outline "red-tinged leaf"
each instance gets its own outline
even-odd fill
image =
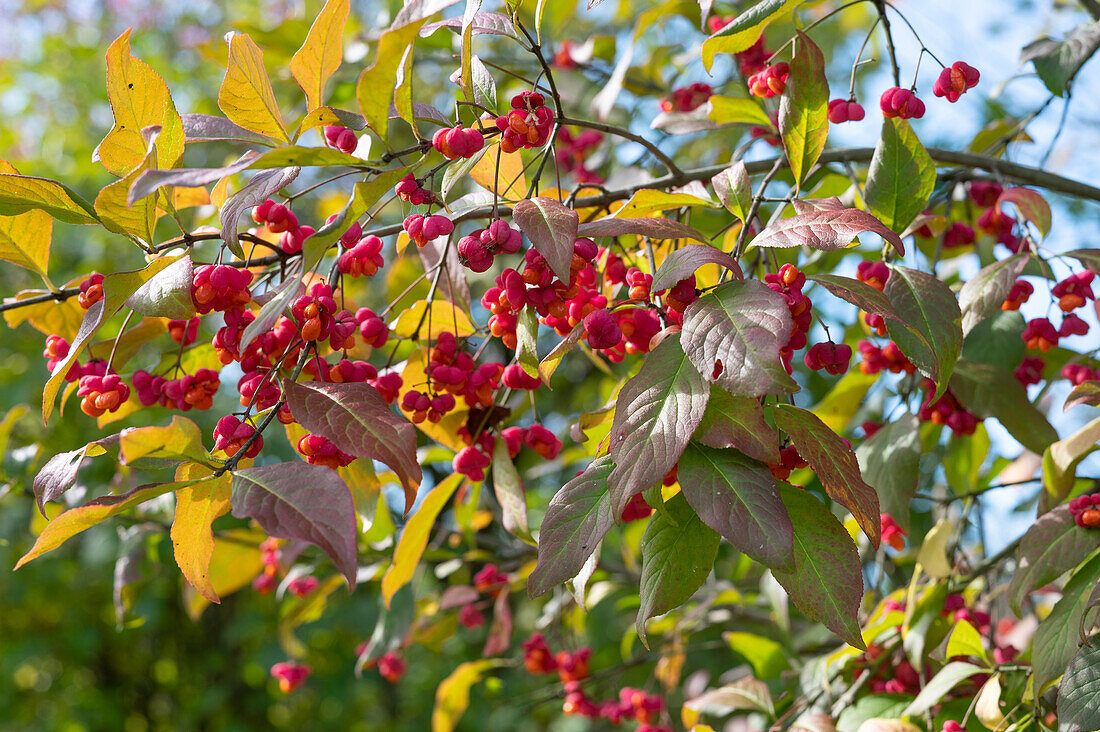
[[[1023,602],[1028,594],[1054,580],[1077,565],[1100,546],[1100,533],[1077,526],[1066,505],[1058,507],[1039,517],[1023,536],[1019,547],[1017,568],[1008,587],[1007,595],[1011,608],[1019,616]]]
[[[229,141],[244,142],[269,147],[275,147],[282,144],[275,138],[253,132],[233,123],[224,117],[198,113],[188,113],[181,116],[187,142],[214,142]]]
[[[220,599],[210,577],[210,566],[215,544],[212,528],[212,521],[230,511],[231,477],[227,472],[217,477],[209,477],[177,490],[175,514],[170,534],[172,540],[175,560],[187,581],[204,597],[212,603],[219,603]]]
[[[893,321],[902,327],[907,326],[895,310],[888,297],[881,291],[865,283],[855,279],[838,275],[819,274],[807,278],[821,285],[833,295],[855,305],[862,310]],[[914,330],[914,336],[920,336]]]
[[[1046,237],[1050,230],[1052,223],[1052,216],[1049,204],[1043,196],[1034,190],[1020,187],[1012,187],[1003,191],[996,202],[996,206],[1005,203],[1013,204],[1021,217],[1034,225],[1043,237]]]
[[[351,589],[355,588],[357,573],[357,525],[351,492],[337,472],[327,467],[300,462],[287,462],[233,471],[231,505],[234,518],[254,518],[268,535],[279,538],[304,541],[319,547],[328,554],[337,568],[345,577]]]
[[[917,215],[926,209],[936,181],[936,166],[907,121],[899,118],[888,118],[883,121],[881,136],[873,155],[865,188],[865,199],[869,210],[890,229],[896,232],[903,232]]]
[[[693,437],[696,441],[713,448],[734,448],[757,461],[776,465],[780,460],[778,434],[767,424],[759,399],[733,396],[718,386],[711,384],[711,395],[702,419]]]
[[[768,394],[794,393],[799,387],[781,365],[778,352],[786,343],[792,326],[789,309],[782,297],[757,280],[728,282],[703,295],[689,305],[684,314],[680,341],[689,360],[709,382],[717,384],[732,394],[738,396],[758,397]]]
[[[578,235],[579,218],[577,212],[555,199],[544,197],[536,197],[531,199],[518,201],[513,208],[513,219],[522,232],[529,238],[535,248],[546,260],[554,274],[564,282],[569,282],[574,242]]]
[[[849,208],[836,196],[826,197],[828,198],[804,199],[795,199],[790,202],[798,215],[799,214],[815,211],[841,211]]]
[[[254,320],[246,326],[241,339],[242,344],[251,344],[256,337],[271,330],[275,324],[290,308],[292,302],[298,298],[304,289],[300,276],[289,276],[275,288],[265,293],[268,298],[262,305]]]
[[[255,151],[248,151],[235,162],[221,168],[194,168],[146,170],[134,180],[128,191],[127,205],[132,205],[137,201],[156,192],[158,188],[165,186],[174,187],[201,187],[248,169],[259,156]]]
[[[982,321],[1002,311],[1000,307],[1012,286],[1023,271],[1030,259],[1029,253],[1024,252],[1002,260],[996,261],[980,270],[961,288],[958,298],[959,307],[962,315],[961,325],[964,336],[968,334]]]
[[[513,622],[511,611],[508,601],[509,593],[506,589],[498,593],[494,603],[494,611],[487,638],[482,651],[482,657],[500,656],[507,652],[511,645]]]
[[[904,530],[908,531],[910,524],[910,503],[918,484],[921,448],[920,439],[920,423],[916,416],[907,413],[899,419],[884,425],[871,437],[855,449],[863,479],[878,492],[880,511],[891,515]]]
[[[473,35],[487,34],[507,36],[513,38],[519,38],[515,26],[510,17],[494,12],[476,12],[473,17],[471,27]],[[427,37],[444,27],[460,32],[463,25],[463,16],[457,16],[424,25],[419,32],[420,37]]]
[[[720,450],[690,443],[680,458],[677,475],[684,497],[705,524],[719,533],[737,549],[772,569],[793,569],[793,531],[790,519],[780,498],[775,477],[765,465],[752,460],[733,449]]]
[[[725,208],[743,221],[748,215],[751,204],[752,195],[751,184],[744,162],[740,160],[711,179],[711,184],[720,200]]]
[[[349,9],[349,0],[327,0],[311,27],[302,46],[291,59],[289,66],[291,73],[307,97],[307,107],[312,111],[323,104],[324,88],[326,83],[339,68],[342,57],[342,37]]]
[[[639,592],[640,605],[636,620],[636,630],[643,643],[649,648],[645,624],[648,619],[676,608],[688,600],[702,585],[713,568],[720,538],[718,533],[709,528],[692,509],[682,494],[678,494],[664,504],[663,509],[655,513],[647,525],[639,546],[642,562]]]
[[[304,428],[331,441],[342,451],[360,458],[378,460],[396,472],[405,490],[406,513],[411,506],[422,479],[422,471],[416,456],[416,431],[412,424],[393,413],[375,388],[365,383],[329,383],[311,382],[299,384],[285,379],[284,394],[292,415]]]
[[[455,473],[434,486],[424,497],[419,506],[406,523],[395,548],[393,562],[382,578],[381,586],[383,598],[388,607],[399,590],[410,582],[427,545],[431,530],[437,518],[463,481],[464,475]]]
[[[179,483],[163,483],[142,485],[124,494],[102,496],[88,502],[81,506],[67,510],[49,522],[39,535],[33,547],[16,563],[16,570],[28,562],[43,554],[56,548],[75,535],[127,509],[168,492],[189,485],[191,480]]]
[[[537,565],[528,580],[528,592],[531,597],[540,596],[556,585],[569,580],[577,575],[617,518],[612,509],[608,481],[611,472],[615,467],[609,456],[604,455],[592,462],[585,471],[568,482],[551,499],[541,526],[538,542],[538,556]]]
[[[80,468],[85,458],[105,454],[104,445],[118,441],[118,435],[103,440],[92,442],[79,449],[54,455],[39,471],[33,481],[32,488],[41,514],[46,517],[45,504],[58,498],[74,485]]]
[[[126,301],[125,305],[139,314],[144,316],[186,320],[195,315],[195,308],[191,293],[193,278],[193,265],[189,256],[184,255],[150,279],[135,291]]]
[[[620,389],[610,436],[610,459],[616,464],[609,477],[612,514],[618,517],[633,494],[656,484],[674,466],[702,418],[710,393],[707,382],[686,357],[675,338],[664,341],[648,355],[638,373]]]
[[[878,497],[874,489],[866,483],[861,475],[857,459],[848,443],[811,412],[789,405],[779,404],[774,407],[774,415],[777,426],[788,434],[801,457],[807,461],[821,482],[829,496],[849,510],[875,547],[879,545],[880,525],[880,510]]]
[[[626,235],[638,235],[657,240],[688,238],[703,242],[707,239],[696,230],[680,222],[662,218],[605,218],[579,224],[577,236],[593,238]]]
[[[698,269],[707,264],[718,264],[732,271],[738,280],[743,280],[743,273],[736,259],[723,251],[708,245],[698,244],[687,244],[669,254],[659,268],[654,278],[651,288],[653,292],[659,292],[673,286],[678,282],[690,276]]]
[[[439,610],[448,610],[457,608],[477,602],[481,598],[481,594],[473,585],[454,585],[446,588],[440,597],[439,604]]]
[[[865,649],[857,617],[863,594],[862,569],[857,548],[848,533],[826,506],[806,491],[780,484],[780,492],[793,526],[794,570],[773,570],[773,574],[789,595],[795,606],[810,618],[822,623],[852,646]]]
[[[900,255],[904,255],[904,244],[897,235],[871,214],[854,208],[839,210],[817,210],[799,214],[779,221],[766,228],[751,241],[753,245],[763,247],[792,247],[803,246],[826,251],[838,250],[848,247],[860,233],[871,232],[879,235],[892,245]]]
[[[1067,397],[1063,411],[1067,411],[1074,406],[1083,404],[1093,406],[1100,406],[1100,381],[1090,380],[1082,383],[1076,386]]]
[[[502,511],[502,526],[510,533],[533,544],[528,526],[526,495],[522,480],[509,454],[506,440],[498,439],[495,444],[492,465],[492,480],[494,493]]]
[[[962,316],[957,299],[947,284],[932,275],[916,270],[894,265],[885,288],[885,293],[906,328],[891,323],[887,324],[890,335],[904,354],[938,385],[934,398],[940,398],[946,389],[956,362],[961,352],[963,338],[961,324]]]
[[[1058,435],[1043,413],[1030,402],[1026,389],[1008,369],[1008,365],[997,365],[975,362],[960,358],[950,379],[951,390],[965,408],[979,417],[995,417],[1012,436],[1028,449],[1041,455],[1050,445],[1058,440]]]
[[[1100,275],[1100,249],[1078,249],[1065,253],[1065,255],[1076,259],[1089,270]]]
[[[798,30],[795,45],[796,50],[790,64],[786,90],[781,97],[778,116],[780,134],[797,189],[824,149],[829,126],[827,107],[829,100],[828,83],[825,74],[825,61],[821,51],[806,34]]]

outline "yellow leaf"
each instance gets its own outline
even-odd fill
[[[320,106],[311,110],[303,119],[298,127],[296,139],[308,131],[315,128],[334,125],[347,126],[344,121],[333,108],[326,106]],[[339,210],[345,201],[341,198],[336,196],[337,204],[335,210]],[[319,212],[323,217],[336,211]]]
[[[393,563],[386,572],[381,583],[383,597],[388,608],[391,600],[398,590],[410,581],[427,545],[430,533],[437,517],[464,479],[462,474],[454,473],[433,487],[424,498],[420,506],[406,524],[395,549]]]
[[[211,204],[220,209],[229,197],[228,187],[230,182],[231,176],[220,178],[212,189],[210,195],[210,200]]]
[[[458,407],[447,414],[437,424],[426,420],[416,425],[423,433],[436,442],[457,452],[466,446],[458,434],[458,428],[464,425],[470,412],[463,400],[457,400]],[[409,388],[421,388],[427,381],[425,370],[426,349],[418,348],[410,356],[401,375],[403,384]]]
[[[108,171],[121,176],[137,167],[146,156],[147,146],[141,131],[146,127],[156,125],[162,128],[157,143],[158,159],[162,168],[172,168],[180,158],[184,149],[185,139],[182,123],[165,82],[149,65],[131,55],[129,28],[111,44],[107,52],[107,90],[114,117],[114,125],[95,151],[93,159],[100,161]]]
[[[423,18],[398,28],[392,28],[384,32],[379,39],[377,52],[374,63],[363,71],[357,82],[357,97],[361,112],[370,128],[376,132],[383,141],[388,140],[389,110],[393,99],[397,72],[407,49],[414,41],[427,18]]]
[[[45,211],[34,210],[14,216],[0,216],[0,259],[30,270],[40,275],[49,288],[50,285],[47,275],[53,219]]]
[[[965,620],[958,620],[949,633],[946,646],[945,657],[949,659],[958,656],[973,656],[987,662],[987,655],[980,635],[973,625]]]
[[[83,225],[98,224],[93,208],[75,192],[59,182],[49,179],[18,175],[10,164],[5,161],[0,161],[0,216],[14,216],[33,210],[40,210],[47,213],[55,219],[68,223]]]
[[[125,494],[109,495],[95,499],[84,505],[67,510],[48,523],[37,539],[33,547],[16,564],[16,570],[33,559],[59,546],[73,536],[125,510],[170,491],[183,487],[185,483],[163,483],[141,486]]]
[[[1005,715],[1001,708],[1001,686],[998,674],[994,674],[983,686],[976,699],[974,709],[975,715],[982,724],[992,730],[999,730],[1005,719]]]
[[[231,477],[228,472],[216,478],[211,477],[177,491],[175,515],[170,534],[173,542],[175,560],[184,576],[199,593],[212,602],[219,603],[220,599],[210,580],[209,568],[215,544],[212,528],[213,521],[230,509]]]
[[[201,187],[172,187],[173,206],[177,209],[181,209],[206,205],[211,204],[211,198],[209,193],[205,188]]]
[[[617,218],[639,218],[648,216],[665,210],[687,206],[698,206],[717,207],[713,202],[685,193],[671,193],[664,191],[652,189],[642,189],[635,192],[627,202],[612,215]]]
[[[469,704],[470,688],[481,679],[486,671],[505,665],[509,662],[498,659],[484,659],[460,664],[451,674],[440,683],[436,690],[435,705],[432,714],[432,732],[452,732]]]
[[[120,462],[127,464],[142,458],[180,459],[210,465],[211,461],[202,444],[202,433],[198,426],[189,419],[175,414],[169,426],[153,426],[125,429],[119,437]]]
[[[502,198],[513,201],[521,200],[526,196],[528,187],[522,158],[519,152],[500,154],[499,142],[486,145],[486,152],[470,170],[469,175],[475,182],[492,193],[495,189]],[[499,176],[497,172],[497,161],[499,157]]]
[[[247,34],[230,33],[227,37],[230,49],[227,71],[219,91],[218,102],[219,107],[231,121],[250,131],[276,138],[288,143],[289,141],[273,91],[270,80],[264,68],[262,52]]]
[[[146,156],[141,160],[139,165],[119,180],[106,186],[99,193],[94,203],[95,210],[105,228],[112,232],[136,236],[146,243],[153,243],[153,232],[156,221],[158,193],[141,199],[130,206],[128,200],[130,186],[144,171],[157,167],[155,147],[151,145]]]
[[[291,73],[306,95],[308,109],[313,110],[322,105],[325,84],[339,68],[342,56],[342,37],[349,9],[349,0],[328,0],[312,25],[302,46],[294,55],[289,64]]]
[[[705,68],[709,74],[717,53],[737,53],[745,50],[753,45],[770,22],[790,12],[804,0],[765,0],[750,7],[739,15],[728,27],[731,31],[724,35],[712,35],[702,45],[702,60]]]
[[[59,301],[49,300],[4,311],[4,317],[9,327],[14,328],[24,322],[28,322],[36,329],[45,335],[57,334],[70,341],[75,337],[85,313],[75,298],[71,297],[65,300]],[[17,301],[48,294],[48,290],[24,290],[6,301]]]
[[[392,334],[404,338],[414,337],[436,339],[441,332],[450,332],[459,337],[469,336],[475,333],[477,329],[465,312],[451,303],[437,300],[430,302],[421,300],[404,310],[390,328]]]
[[[208,576],[212,590],[218,597],[223,598],[247,586],[263,569],[262,553],[258,545],[267,537],[261,532],[249,529],[236,529],[220,534],[214,545],[208,568]],[[185,608],[188,616],[196,622],[209,603],[207,599],[193,590],[189,584],[184,584]]]
[[[952,533],[952,523],[946,519],[941,519],[928,533],[924,539],[917,557],[917,561],[922,567],[924,572],[930,577],[937,579],[948,577],[951,573],[951,565],[945,552]]]

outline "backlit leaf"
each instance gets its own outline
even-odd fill
[[[889,333],[904,354],[937,384],[936,398],[942,395],[946,389],[962,347],[961,311],[955,296],[948,285],[934,276],[917,270],[894,265],[885,287],[885,293],[902,321],[908,327],[901,327],[895,323],[887,323]]]
[[[704,66],[709,73],[717,53],[737,53],[745,50],[752,46],[770,23],[783,15],[792,11],[801,0],[762,0],[746,9],[736,18],[707,39],[702,46],[702,58]]]
[[[825,251],[831,251],[849,247],[860,233],[868,231],[877,234],[893,245],[899,254],[904,254],[904,245],[899,237],[871,214],[854,208],[836,210],[813,210],[783,219],[767,227],[751,241],[752,245],[762,247],[789,247],[804,246]]]
[[[689,277],[698,269],[707,264],[718,264],[730,270],[738,280],[744,279],[743,273],[736,259],[722,250],[703,244],[687,244],[670,253],[662,263],[654,277],[651,289],[655,293],[673,286],[678,282]]]
[[[1034,225],[1044,238],[1049,232],[1052,224],[1052,214],[1049,204],[1043,196],[1034,190],[1021,187],[1012,187],[1003,191],[997,200],[995,206],[1005,203],[1013,204],[1022,218]]]
[[[437,300],[430,302],[421,300],[404,309],[390,328],[391,334],[403,338],[437,339],[441,332],[449,332],[461,338],[475,334],[477,329],[465,311],[452,303]]]
[[[214,603],[219,603],[220,599],[211,580],[210,567],[215,545],[212,527],[213,520],[230,511],[231,477],[227,472],[216,478],[211,477],[177,490],[175,514],[170,534],[173,544],[175,561],[186,579],[203,597]]]
[[[1058,439],[1058,434],[1046,419],[1045,415],[1030,402],[1026,390],[1006,367],[959,359],[950,382],[952,391],[965,408],[979,417],[995,417],[1013,437],[1031,451],[1040,454]]]
[[[626,219],[609,217],[579,224],[577,236],[593,238],[608,236],[618,236],[626,234],[636,234],[658,240],[681,238],[689,238],[705,242],[705,237],[694,229],[680,222],[662,218],[648,218]]]
[[[54,180],[14,174],[15,173],[0,173],[0,216],[13,216],[33,210],[42,210],[58,221],[74,224],[95,224],[100,222],[92,205],[66,186]]]
[[[1032,648],[1033,682],[1037,697],[1045,685],[1061,675],[1077,653],[1082,641],[1081,630],[1092,592],[1100,577],[1100,557],[1093,557],[1072,576],[1064,587],[1061,598],[1050,612],[1039,624],[1034,637]]]
[[[543,197],[536,197],[531,199],[517,202],[513,209],[513,219],[522,232],[530,239],[534,247],[546,260],[554,274],[564,282],[569,282],[574,242],[577,238],[579,220],[577,212],[554,199]]]
[[[195,307],[191,292],[193,280],[193,266],[190,257],[184,255],[151,278],[134,292],[126,301],[126,306],[144,316],[186,320],[195,315]]]
[[[226,73],[218,94],[218,106],[232,122],[250,131],[290,143],[269,78],[263,64],[263,53],[247,34],[229,33],[226,39],[229,46],[229,59]]]
[[[711,184],[725,208],[736,216],[743,222],[748,215],[748,211],[751,207],[752,192],[751,185],[744,162],[740,160],[711,179]]]
[[[390,29],[384,31],[379,39],[374,62],[360,74],[356,87],[356,94],[362,114],[370,128],[384,140],[388,139],[389,114],[394,92],[398,70],[407,50],[414,41],[426,18],[411,20],[399,14]]]
[[[395,549],[393,562],[383,577],[381,582],[382,594],[388,607],[397,591],[410,582],[426,547],[430,533],[435,521],[464,479],[462,474],[454,473],[433,487],[425,496],[417,509],[405,524]]]
[[[303,44],[290,60],[289,69],[306,96],[308,109],[313,110],[323,104],[325,84],[339,68],[342,57],[342,37],[349,9],[349,0],[327,0],[310,29]]]
[[[905,531],[909,531],[910,503],[916,490],[919,476],[919,461],[921,452],[920,435],[920,423],[916,416],[906,413],[900,418],[884,425],[868,439],[864,440],[855,451],[864,481],[875,489],[879,499],[881,512],[891,515]]]
[[[790,64],[790,70],[786,89],[781,98],[779,110],[779,128],[784,148],[797,188],[819,157],[824,148],[829,127],[827,111],[829,89],[825,73],[824,56],[819,48],[803,33],[799,30],[796,42],[796,51]]]
[[[900,233],[926,208],[936,180],[936,166],[906,119],[888,118],[883,121],[882,132],[871,161],[865,191],[865,200],[870,211],[890,229]]]
[[[460,663],[439,685],[436,690],[435,705],[432,714],[432,732],[452,732],[469,705],[470,688],[482,679],[486,671],[504,665],[505,661],[498,659],[485,659]]]

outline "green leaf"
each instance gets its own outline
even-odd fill
[[[1026,321],[1019,311],[1001,311],[997,312],[994,316],[982,321],[965,337],[960,360],[989,364],[1002,368],[1012,364],[1020,364],[1026,353],[1026,345],[1021,336],[1026,327]]]
[[[790,519],[779,495],[776,480],[766,465],[750,460],[734,449],[718,449],[690,443],[679,460],[677,473],[683,495],[704,523],[719,533],[736,548],[769,568],[789,570],[793,568],[793,531]]]
[[[722,636],[732,650],[751,664],[755,675],[759,679],[766,680],[779,678],[780,674],[787,669],[790,665],[782,644],[763,636],[745,632],[726,632]]]
[[[973,656],[988,663],[988,655],[982,641],[981,635],[973,625],[965,620],[957,620],[949,632],[944,644],[944,658],[951,658],[958,656]]]
[[[673,286],[678,282],[690,276],[701,267],[707,264],[718,264],[730,270],[738,280],[743,280],[743,273],[735,258],[721,250],[704,244],[687,244],[669,253],[654,276],[650,289],[654,292],[659,292]]]
[[[729,211],[742,221],[746,219],[751,206],[752,193],[751,184],[744,162],[740,160],[711,179],[711,184],[723,205]]]
[[[861,649],[866,648],[860,633],[858,613],[863,593],[862,569],[856,546],[843,526],[821,502],[804,490],[781,484],[780,492],[794,528],[793,541],[795,563],[793,571],[772,570],[776,580],[783,586],[798,609],[811,619],[823,624],[851,645]]]
[[[1100,46],[1100,22],[1093,21],[1080,26],[1070,33],[1064,41],[1058,41],[1045,37],[1033,42],[1022,49],[1020,63],[1032,62],[1040,78],[1049,91],[1059,96],[1063,95],[1072,80],[1083,66],[1095,53]]]
[[[938,703],[953,689],[963,681],[979,673],[985,673],[988,669],[969,663],[956,661],[947,664],[926,684],[918,695],[903,712],[901,716],[918,716],[930,709]]]
[[[657,483],[675,465],[702,417],[710,394],[709,385],[687,359],[675,338],[667,338],[648,355],[636,376],[626,382],[619,393],[615,415],[610,435],[610,458],[616,465],[609,478],[613,514],[618,516],[634,494]]]
[[[615,464],[605,455],[592,462],[585,471],[568,482],[554,495],[547,509],[539,535],[537,565],[528,580],[529,594],[534,597],[540,596],[559,583],[567,581],[577,575],[615,521],[607,480]]]
[[[962,315],[961,324],[964,336],[969,334],[980,322],[1002,311],[1000,307],[1012,286],[1020,275],[1031,257],[1028,253],[1022,252],[1006,259],[996,261],[983,268],[964,284],[959,293],[959,305]]]
[[[465,478],[458,473],[454,473],[434,486],[424,497],[420,505],[405,524],[395,549],[393,562],[384,575],[381,584],[382,594],[388,608],[396,592],[410,582],[427,545],[430,532],[438,516]]]
[[[697,299],[685,310],[680,339],[687,357],[707,380],[738,396],[759,397],[767,394],[794,393],[799,387],[786,372],[779,360],[779,351],[785,344],[791,328],[790,311],[782,297],[756,280],[726,282]]]
[[[790,64],[790,72],[786,89],[780,100],[779,113],[779,130],[797,189],[824,149],[829,127],[827,112],[828,98],[828,84],[825,74],[825,64],[822,52],[803,32],[797,31],[796,51]]]
[[[1065,670],[1059,689],[1057,705],[1059,732],[1088,732],[1092,730],[1100,729],[1100,644],[1096,644],[1094,639],[1093,643],[1082,647]]]
[[[702,585],[713,567],[719,544],[719,534],[704,524],[687,503],[683,495],[678,494],[664,504],[666,510],[657,512],[650,520],[642,537],[639,550],[642,556],[641,578],[639,591],[640,605],[636,621],[636,630],[647,648],[646,620],[676,608],[688,600]]]
[[[1078,651],[1082,641],[1081,630],[1092,592],[1100,578],[1100,556],[1096,556],[1080,568],[1065,585],[1062,597],[1047,616],[1039,623],[1032,645],[1033,681],[1036,698],[1040,695],[1045,685],[1061,676]]]
[[[1058,434],[1047,420],[1044,414],[1029,401],[1026,390],[1004,366],[971,362],[965,359],[960,359],[951,378],[951,389],[963,406],[979,417],[996,417],[1014,438],[1031,451],[1041,454],[1058,439]]]
[[[878,547],[880,531],[880,511],[878,497],[874,489],[863,480],[856,457],[850,446],[811,412],[790,405],[778,404],[774,408],[775,424],[787,433],[801,457],[807,461],[821,482],[829,496],[849,510],[874,546]]]
[[[938,385],[933,399],[940,398],[946,389],[962,348],[961,310],[954,294],[946,284],[932,275],[904,267],[893,265],[885,287],[885,293],[901,319],[909,327],[901,327],[894,323],[887,323],[890,335],[905,355]]]
[[[904,414],[900,419],[886,424],[855,450],[863,478],[876,492],[879,498],[881,512],[891,515],[904,530],[908,531],[910,523],[910,503],[916,490],[919,477],[919,461],[921,452],[920,433],[920,421],[913,414]]]
[[[907,121],[899,118],[886,118],[883,123],[881,137],[874,151],[865,188],[865,200],[870,211],[893,231],[900,233],[926,208],[936,180],[936,166]]]
[[[734,97],[715,95],[709,98],[710,109],[707,117],[716,124],[745,124],[758,125],[770,129],[774,124],[760,104],[752,99],[743,97]]]
[[[505,530],[529,543],[533,544],[528,527],[526,495],[522,480],[509,454],[507,443],[504,439],[497,439],[495,444],[492,465],[492,479],[494,492],[502,511],[502,525]]]
[[[324,88],[327,82],[339,68],[342,58],[342,37],[349,10],[349,0],[326,0],[325,4],[310,28],[303,44],[290,60],[289,70],[307,97],[307,109],[313,110],[321,106],[324,100]]]
[[[229,57],[226,73],[218,94],[218,105],[230,121],[250,131],[290,143],[270,81],[263,64],[263,53],[247,34],[229,33],[226,40],[229,46]]]
[[[704,66],[709,73],[717,53],[737,53],[745,50],[752,46],[770,23],[782,15],[795,9],[801,0],[761,0],[741,13],[737,18],[706,40],[702,46],[702,58]]]
[[[539,374],[538,368],[539,362],[537,352],[537,339],[539,323],[534,308],[530,305],[526,305],[519,313],[516,330],[517,338],[517,361],[526,373],[530,376],[537,378]]]
[[[767,424],[759,399],[733,396],[720,387],[712,384],[711,395],[702,419],[693,437],[696,441],[713,448],[734,448],[755,460],[769,464],[777,464],[780,460],[778,434]]]
[[[37,209],[45,212],[58,221],[74,224],[95,224],[100,223],[92,205],[66,186],[54,180],[19,175],[11,173],[0,173],[0,216],[13,216]]]
[[[1044,586],[1077,565],[1100,546],[1100,533],[1077,526],[1067,506],[1060,506],[1041,516],[1022,537],[1018,554],[1017,568],[1006,592],[1010,607],[1019,616],[1024,598],[1032,591]]]

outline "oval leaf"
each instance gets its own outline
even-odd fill
[[[848,247],[860,233],[867,231],[877,234],[893,245],[899,254],[904,254],[904,245],[899,237],[871,214],[852,208],[837,210],[812,210],[781,220],[769,226],[752,240],[753,245],[763,247],[790,247],[803,246],[826,251],[838,250]]]
[[[465,476],[455,472],[433,487],[425,496],[417,509],[405,524],[395,549],[393,562],[382,578],[381,587],[383,596],[388,608],[397,591],[410,582],[426,547],[431,529],[440,513],[463,481]]]
[[[824,148],[829,127],[827,112],[828,98],[828,84],[825,74],[825,61],[821,51],[805,33],[797,31],[796,51],[790,64],[790,70],[786,89],[780,100],[778,123],[784,148],[797,188],[819,157]]]
[[[543,197],[536,197],[531,199],[517,202],[513,209],[513,218],[516,224],[530,240],[535,248],[546,260],[554,274],[563,282],[570,281],[570,269],[573,253],[573,246],[578,234],[579,218],[576,212],[555,199]]]
[[[1023,601],[1029,593],[1049,583],[1077,565],[1100,546],[1100,532],[1091,531],[1077,526],[1067,506],[1060,506],[1041,516],[1028,530],[1021,539],[1018,555],[1017,569],[1012,578],[1007,591],[1009,603],[1015,613],[1020,616]]]
[[[1001,312],[1001,306],[1013,285],[1024,269],[1031,257],[1025,252],[996,262],[982,268],[961,288],[958,298],[962,317],[961,325],[964,336],[969,333],[982,321]]]
[[[262,52],[247,34],[231,33],[226,38],[229,48],[229,58],[226,73],[218,94],[218,106],[232,122],[255,133],[276,138],[285,143],[289,141],[269,78],[264,68]]]
[[[631,234],[641,235],[657,240],[684,238],[689,238],[705,242],[705,237],[694,229],[680,222],[662,218],[637,218],[633,219],[611,218],[604,218],[598,220],[579,224],[577,236],[593,238]]]
[[[962,347],[961,311],[954,294],[946,284],[932,275],[905,267],[891,266],[891,273],[884,290],[894,309],[906,327],[900,327],[894,323],[888,323],[889,333],[903,353],[919,368],[937,383],[937,390],[933,399],[938,399],[945,391]]]
[[[888,118],[883,121],[882,133],[871,160],[865,191],[865,199],[869,210],[891,230],[901,233],[926,208],[936,182],[936,166],[906,119]]]

